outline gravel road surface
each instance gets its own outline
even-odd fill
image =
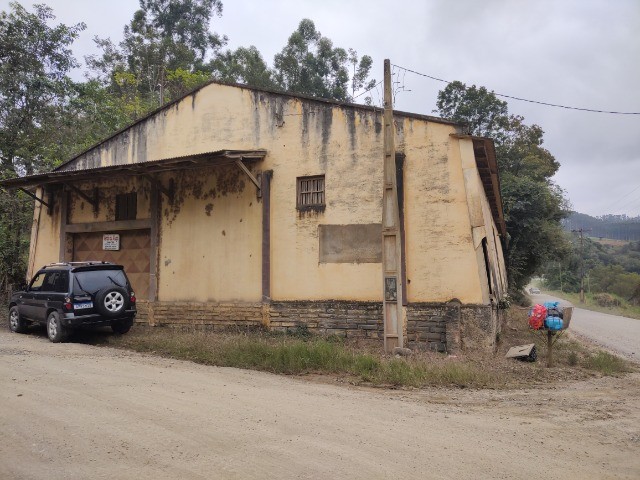
[[[2,330],[0,336],[0,479],[38,479],[372,479],[636,479],[640,477],[640,375],[596,379],[550,388],[508,391],[473,391],[458,389],[428,389],[417,391],[392,391],[323,383],[317,379],[285,377],[257,372],[205,366],[77,343],[52,344],[40,333],[21,335]]]
[[[640,320],[597,312],[574,307],[571,323],[568,331],[585,337],[596,344],[621,355],[633,361],[640,363]],[[569,302],[546,294],[530,295],[534,304],[548,301],[558,301],[563,305],[573,305]]]

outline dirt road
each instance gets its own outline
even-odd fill
[[[0,475],[2,479],[323,479],[328,478],[365,479],[399,478],[444,479],[640,479],[640,375],[618,379],[595,379],[551,389],[507,391],[477,391],[438,389],[415,391],[392,391],[352,387],[227,368],[214,368],[81,344],[51,344],[40,334],[18,335],[0,332]]]
[[[568,332],[576,333],[605,348],[615,352],[633,361],[640,363],[640,320],[597,312],[574,307],[574,311]],[[558,301],[563,305],[571,305],[570,302],[544,294],[531,295],[532,301],[536,303],[551,301]]]

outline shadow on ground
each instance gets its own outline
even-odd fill
[[[72,343],[92,345],[104,345],[108,344],[111,337],[115,336],[110,327],[94,327],[92,328],[85,328],[74,330],[69,336],[66,341],[68,343]],[[31,336],[39,338],[47,339],[47,334],[45,326],[30,326],[25,334]]]

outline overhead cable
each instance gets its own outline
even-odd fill
[[[563,105],[540,101],[527,99],[509,95],[492,92],[494,95],[515,100],[548,106],[566,109],[597,113],[601,113],[621,115],[640,115],[640,112],[627,112],[613,111],[576,107]],[[419,72],[400,66],[394,64],[395,67],[402,69],[415,74],[421,76],[434,80],[449,84],[453,83],[453,82]]]

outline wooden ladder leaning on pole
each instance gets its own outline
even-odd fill
[[[396,347],[404,348],[404,311],[402,303],[401,262],[401,243],[399,209],[398,203],[394,136],[395,130],[393,119],[393,105],[390,60],[386,59],[384,63],[384,157],[382,237],[383,303],[384,327],[384,348],[386,352],[393,352]]]

